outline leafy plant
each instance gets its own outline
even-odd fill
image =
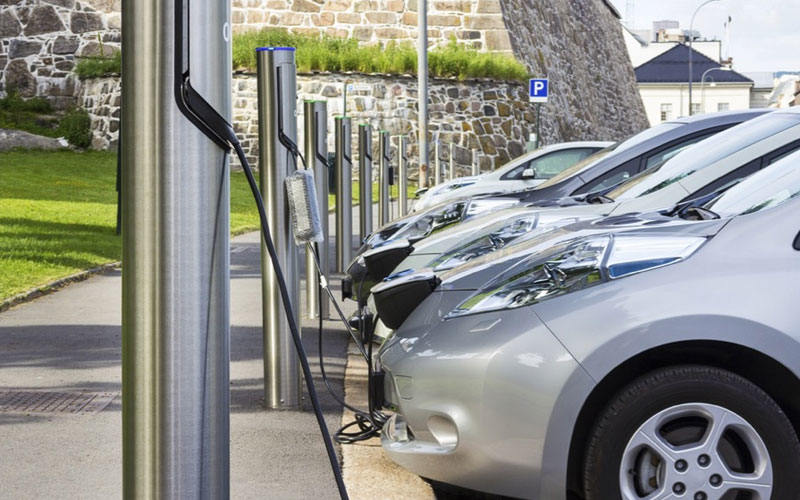
[[[98,78],[112,74],[121,74],[121,53],[118,49],[110,56],[94,56],[81,58],[76,65],[74,71],[80,79]]]
[[[58,137],[58,117],[54,115],[52,107],[46,99],[39,97],[27,99],[22,98],[15,89],[9,89],[7,96],[0,99],[0,128],[22,130],[39,135],[51,137]]]
[[[61,136],[65,137],[68,142],[74,146],[85,149],[91,145],[92,136],[91,129],[91,120],[88,114],[85,110],[78,108],[73,108],[67,112],[61,120],[58,129]]]
[[[392,41],[384,45],[359,45],[355,39],[342,39],[325,36],[292,34],[280,29],[269,28],[258,31],[251,31],[235,35],[233,42],[233,65],[235,69],[254,71],[256,67],[256,48],[286,46],[296,48],[296,61],[298,72],[316,71],[409,74],[416,74],[417,60],[416,49],[409,43],[399,43]],[[428,54],[430,75],[436,77],[455,77],[461,79],[481,77],[523,81],[529,77],[525,67],[510,55],[479,51],[458,43],[453,37],[446,46],[432,49]]]

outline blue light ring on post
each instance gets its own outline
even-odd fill
[[[294,47],[260,47],[256,48],[257,53],[258,52],[265,51],[294,51],[297,49]]]

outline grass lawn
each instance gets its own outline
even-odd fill
[[[115,189],[116,155],[112,152],[91,152],[79,153],[68,151],[45,152],[33,151],[0,152],[0,271],[0,300],[82,270],[121,259],[121,238],[115,234],[116,214],[116,193]],[[258,228],[258,217],[243,172],[233,172],[231,180],[231,230],[234,235]],[[354,199],[357,199],[358,184],[354,184]]]

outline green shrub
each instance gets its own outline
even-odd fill
[[[340,39],[331,37],[290,34],[284,30],[271,28],[258,31],[251,31],[235,35],[233,42],[233,65],[235,69],[252,71],[256,69],[256,48],[270,46],[287,46],[296,48],[296,61],[298,72],[316,71],[406,74],[415,74],[417,65],[416,49],[409,43],[390,42],[385,45],[359,45],[355,39]],[[458,44],[454,38],[445,46],[429,50],[429,70],[432,77],[455,77],[460,79],[480,77],[524,81],[529,76],[525,67],[510,55],[480,51]]]
[[[81,148],[88,148],[91,144],[92,135],[91,130],[91,120],[88,114],[85,110],[78,108],[73,108],[66,113],[60,122],[59,128],[59,132],[71,145]]]
[[[45,99],[38,97],[27,99],[22,98],[15,89],[10,89],[6,97],[0,98],[0,128],[22,130],[39,135],[51,137],[58,137],[58,117],[53,114],[53,110],[49,102]]]
[[[80,59],[76,65],[74,71],[80,79],[97,78],[112,74],[121,74],[121,52],[116,50],[111,57],[93,56]]]

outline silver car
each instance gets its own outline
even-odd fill
[[[472,261],[438,276],[419,270],[373,288],[379,315],[398,327],[380,349],[379,360],[385,375],[385,405],[396,412],[383,428],[384,451],[397,463],[424,477],[480,491],[522,498],[649,499],[798,499],[797,477],[800,472],[800,322],[795,311],[800,299],[800,155],[796,152],[737,184],[713,201],[671,212],[578,223]]]
[[[437,185],[425,191],[413,205],[413,211],[423,210],[447,201],[460,198],[486,194],[498,194],[529,189],[537,186],[599,150],[612,146],[613,142],[589,141],[569,142],[548,145],[515,158],[496,170],[475,176],[457,178]]]

